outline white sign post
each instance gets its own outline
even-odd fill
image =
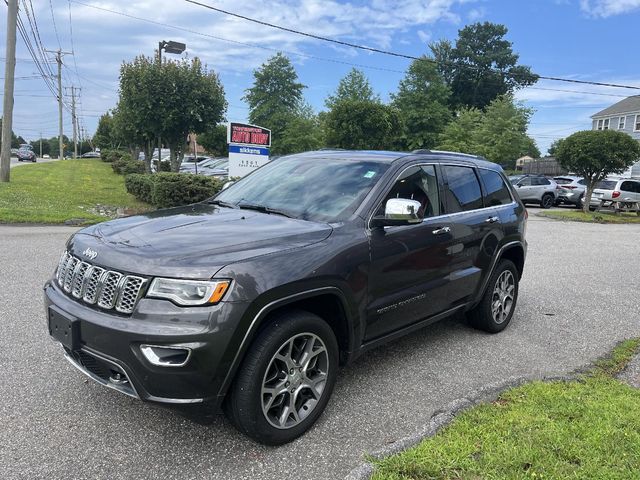
[[[231,122],[228,124],[227,137],[229,148],[229,178],[242,177],[265,164],[269,161],[269,148],[271,144],[271,131],[262,127],[253,125]]]

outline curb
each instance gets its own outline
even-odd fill
[[[427,438],[433,437],[439,430],[453,421],[456,415],[462,411],[479,404],[495,401],[501,393],[508,389],[520,386],[531,381],[574,381],[592,365],[576,369],[572,373],[563,375],[548,375],[540,377],[539,375],[530,375],[519,377],[510,377],[505,380],[488,384],[472,392],[468,395],[454,400],[434,412],[427,424],[417,431],[381,448],[369,452],[368,456],[376,460],[380,460],[411,448]],[[370,462],[366,461],[353,469],[344,480],[369,480],[374,472],[374,467]]]

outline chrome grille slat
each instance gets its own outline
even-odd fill
[[[65,252],[59,262],[56,276],[57,282],[62,289],[73,297],[91,305],[96,305],[104,310],[114,309],[121,313],[128,314],[132,313],[147,281],[145,278],[133,275],[127,275],[117,271],[109,270],[93,265]]]

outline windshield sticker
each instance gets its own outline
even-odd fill
[[[367,179],[373,178],[376,174],[376,172],[374,171],[367,171],[369,172],[365,173],[364,178],[369,178]]]

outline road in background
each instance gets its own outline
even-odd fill
[[[260,446],[235,431],[223,417],[196,416],[196,421],[172,410],[140,402],[93,383],[64,360],[61,348],[48,337],[42,302],[42,285],[51,275],[72,229],[63,227],[22,227],[0,226],[0,261],[1,269],[0,318],[2,325],[0,360],[4,373],[0,386],[0,476],[3,480],[19,478],[272,479],[340,479],[363,460],[363,454],[419,430],[439,407],[488,383],[513,376],[567,373],[608,352],[619,340],[639,335],[637,286],[639,226],[569,223],[544,219],[531,214],[528,226],[529,251],[517,311],[510,326],[501,334],[491,335],[469,328],[459,317],[441,322],[388,345],[372,350],[341,372],[333,396],[323,416],[308,434],[288,445],[277,448]]]
[[[19,162],[17,158],[15,157],[11,157],[10,168],[12,168],[18,165],[34,164],[34,162],[27,161]],[[57,161],[57,159],[49,159],[37,158],[36,164],[37,163],[46,163],[54,161]]]

